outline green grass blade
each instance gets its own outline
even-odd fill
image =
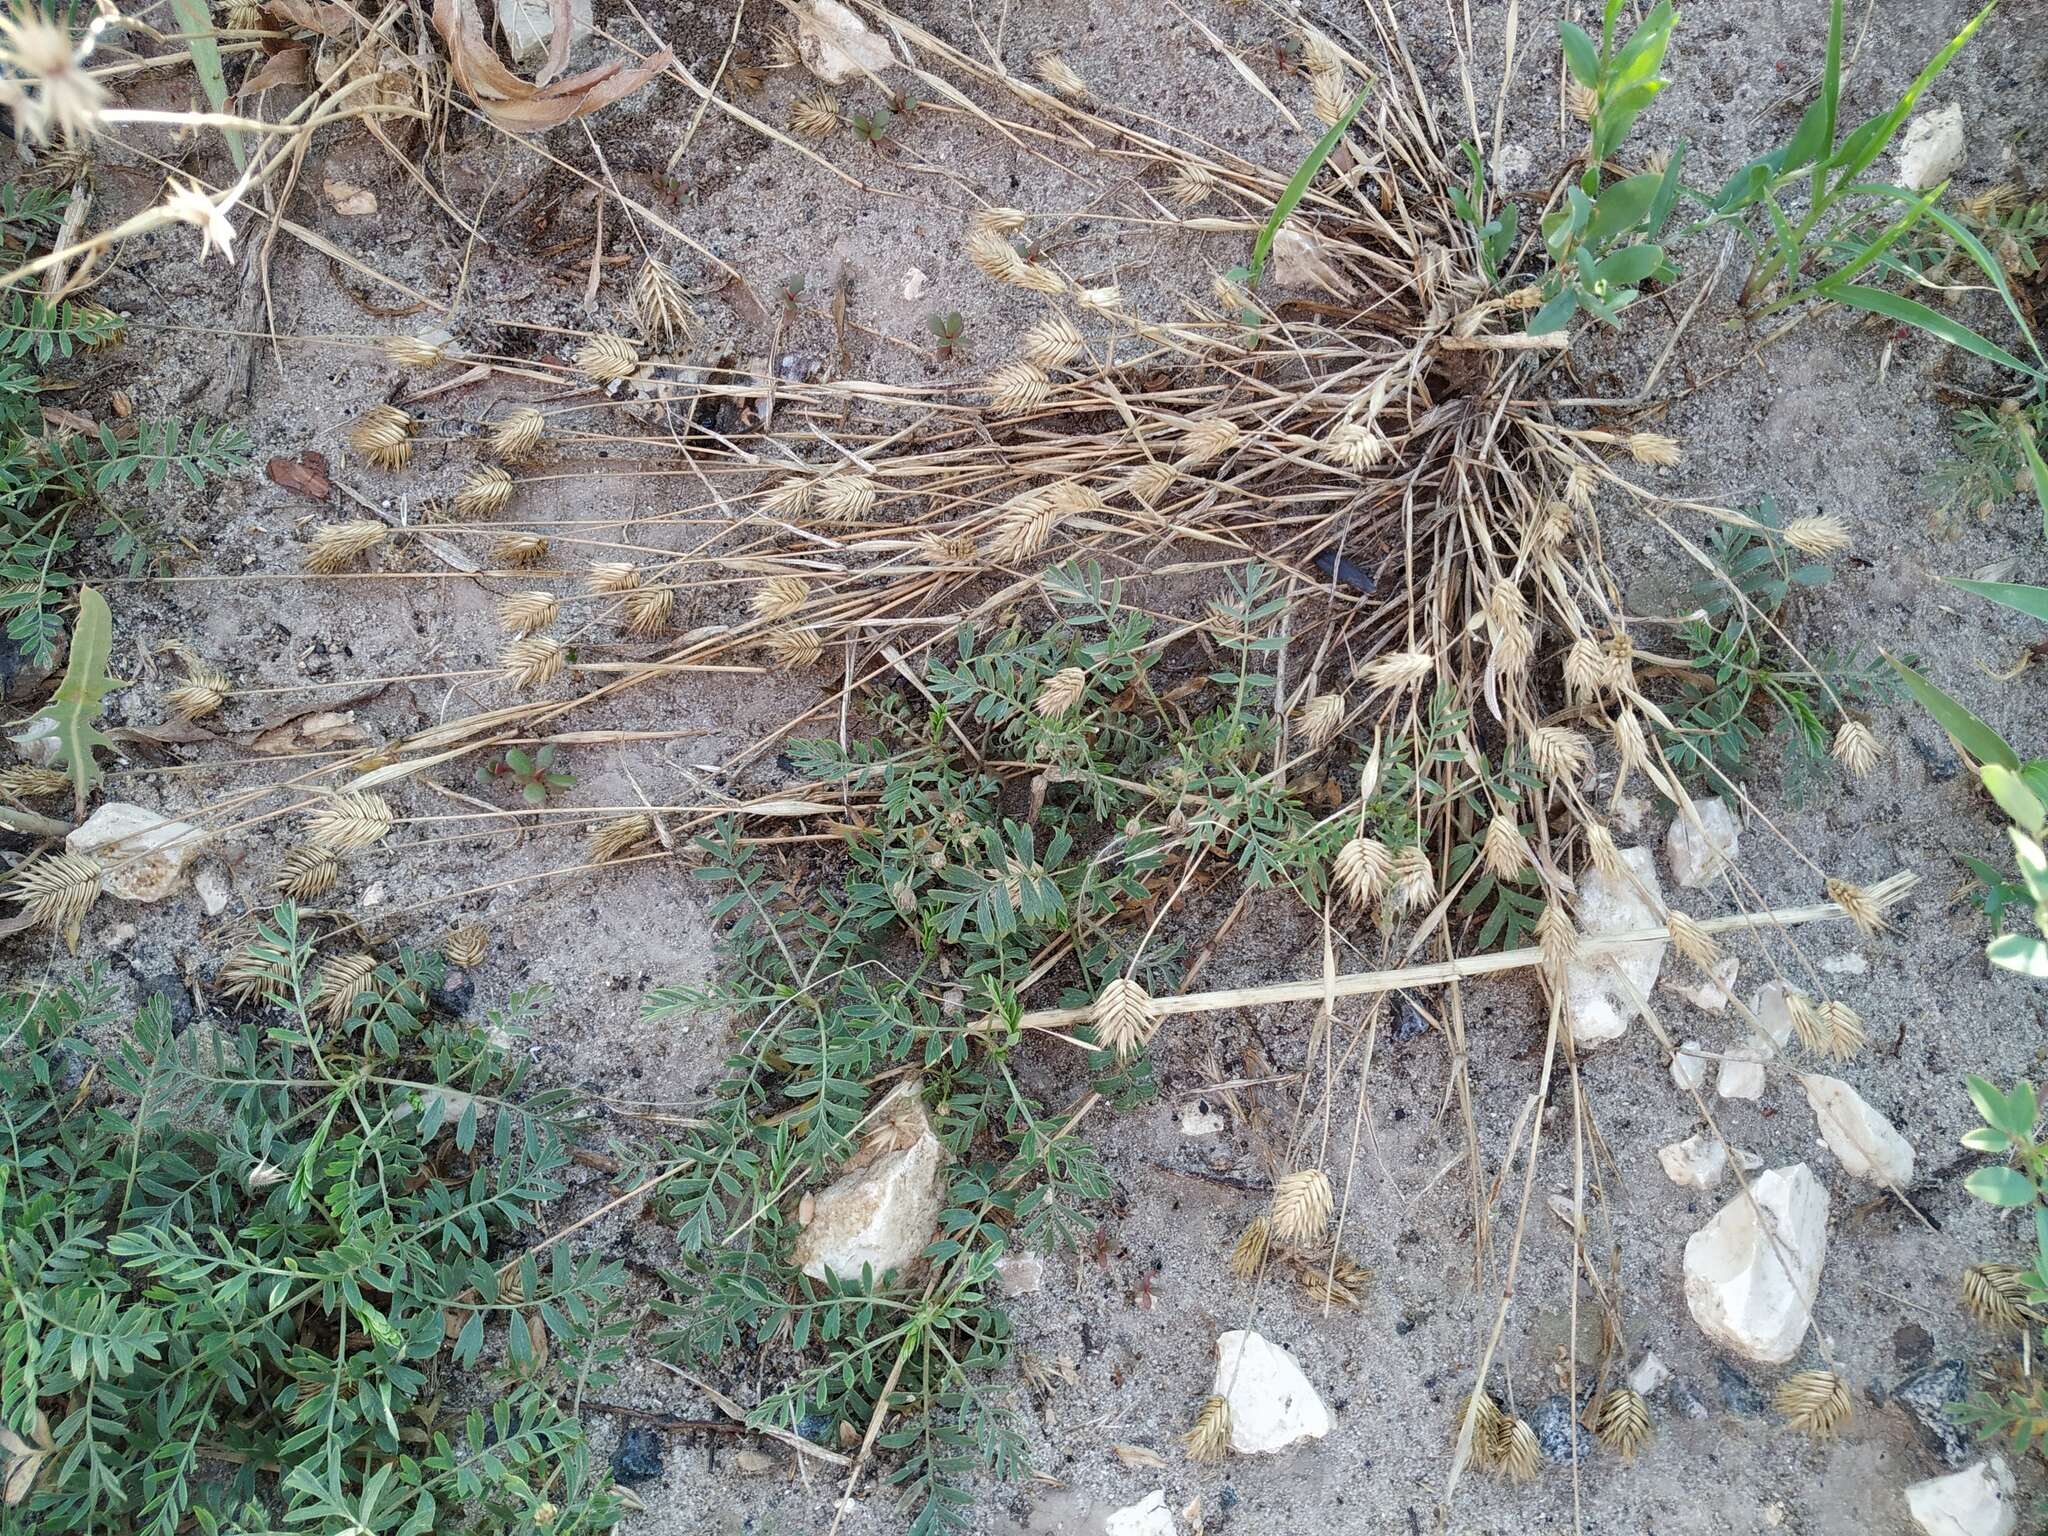
[[[170,0],[170,7],[180,29],[188,37],[195,73],[214,112],[226,111],[228,93],[218,39],[206,0]],[[244,168],[246,156],[240,132],[226,129],[224,136],[237,170]]]
[[[1962,750],[1975,760],[2017,770],[2019,765],[2017,754],[1999,733],[1946,693],[1912,668],[1887,655],[1886,660],[1916,699],[1931,714]]]
[[[1890,142],[1924,90],[1947,66],[1996,7],[1998,0],[1990,0],[1923,69],[1895,106],[1888,112],[1865,123],[1843,143],[1840,155],[1841,173],[1825,201],[1831,202],[1869,166]]]
[[[1830,284],[1823,289],[1828,298],[1913,326],[2027,378],[2037,380],[2048,379],[2048,373],[2026,363],[1969,328],[1919,302],[1866,286],[1847,283],[1838,286]],[[2048,494],[2048,480],[2037,475],[2037,488]]]
[[[1279,229],[1300,202],[1312,180],[1328,160],[1362,106],[1370,88],[1369,84],[1359,90],[1334,124],[1324,134],[1294,173],[1256,241],[1249,265],[1252,285],[1256,286],[1262,276],[1264,263]]]
[[[2023,454],[2027,461],[2034,490],[2043,514],[2043,539],[2048,542],[2048,467],[2031,430],[2021,421],[2015,428]]]
[[[1823,160],[1832,154],[1838,122],[1841,70],[1841,56],[1845,5],[1844,0],[1832,0],[1822,86],[1824,140],[1820,155]]]
[[[1999,604],[2048,624],[2048,587],[1999,582],[1969,580],[1960,578],[1947,578],[1951,585]]]
[[[1937,205],[1928,205],[1923,212],[1934,222],[1964,250],[1993,283],[2038,361],[2048,362],[2030,325],[2013,292],[2004,269],[1972,231]],[[1850,193],[1867,193],[1882,196],[1907,204],[1916,201],[1914,194],[1891,184],[1868,183],[1849,188]]]

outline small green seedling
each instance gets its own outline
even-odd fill
[[[942,313],[933,313],[927,317],[927,327],[936,339],[936,359],[941,362],[951,361],[956,351],[965,351],[964,337],[965,323],[963,316],[957,311]]]
[[[556,749],[551,745],[543,745],[531,754],[520,748],[508,748],[500,759],[479,765],[476,771],[476,780],[483,788],[508,783],[520,786],[522,799],[529,805],[542,805],[553,792],[571,787],[575,781],[572,773],[555,767]]]
[[[786,328],[796,323],[798,311],[806,286],[806,278],[800,274],[790,274],[782,280],[779,291],[783,312],[783,323]]]
[[[857,137],[879,152],[889,147],[888,135],[893,123],[892,112],[884,106],[871,114],[854,114],[850,120],[853,131]]]

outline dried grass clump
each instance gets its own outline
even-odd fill
[[[417,423],[406,411],[384,403],[374,407],[359,416],[346,436],[349,446],[367,463],[377,468],[391,470],[402,468],[411,460],[412,438]]]
[[[1326,1173],[1317,1167],[1287,1173],[1275,1182],[1269,1212],[1272,1236],[1279,1242],[1295,1247],[1309,1247],[1322,1242],[1334,1209],[1332,1186]]]

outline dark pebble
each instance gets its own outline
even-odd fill
[[[1375,589],[1375,581],[1371,574],[1347,558],[1339,557],[1333,549],[1316,555],[1312,561],[1316,568],[1324,574],[1365,594],[1371,594]]]
[[[1672,1403],[1689,1419],[1703,1421],[1711,1418],[1711,1409],[1688,1380],[1675,1377],[1667,1386],[1667,1395]]]
[[[1226,1484],[1222,1490],[1220,1500],[1222,1509],[1226,1511],[1233,1509],[1239,1503],[1239,1496],[1233,1486]]]
[[[162,996],[167,1002],[171,1030],[174,1035],[179,1034],[192,1023],[195,1015],[191,995],[180,976],[172,971],[142,978],[140,985],[140,998],[144,1003],[153,996]]]
[[[1945,783],[1955,778],[1961,766],[1956,753],[1944,739],[1937,740],[1920,730],[1916,729],[1909,732],[1909,741],[1929,769],[1931,780],[1936,783]]]
[[[801,1418],[795,1432],[802,1438],[821,1444],[827,1444],[835,1429],[836,1419],[832,1414],[814,1412]]]
[[[474,1002],[475,982],[469,972],[458,968],[448,968],[434,991],[433,998],[436,1008],[453,1017],[464,1017]]]
[[[1574,1434],[1577,1441],[1577,1458],[1582,1464],[1592,1458],[1595,1438],[1584,1427],[1576,1422],[1569,1399],[1565,1394],[1558,1393],[1546,1398],[1536,1407],[1529,1420],[1545,1458],[1553,1463],[1568,1464],[1573,1461]]]
[[[1892,1341],[1896,1364],[1903,1371],[1916,1371],[1928,1365],[1933,1355],[1934,1341],[1928,1330],[1916,1323],[1907,1323],[1896,1330]]]
[[[1739,1370],[1725,1360],[1716,1360],[1716,1368],[1718,1393],[1724,1405],[1730,1412],[1746,1415],[1759,1415],[1765,1411],[1766,1403],[1764,1396]]]
[[[641,1426],[634,1426],[626,1430],[612,1459],[612,1469],[618,1481],[629,1484],[639,1484],[660,1477],[663,1471],[662,1447],[660,1439],[654,1431]]]
[[[64,658],[65,646],[60,634],[50,659],[43,661],[34,660],[21,642],[0,631],[0,698],[9,704],[23,704],[41,696],[44,684],[54,675],[57,662]]]
[[[1430,1027],[1415,1006],[1411,998],[1404,992],[1398,994],[1400,1006],[1395,1020],[1394,1037],[1397,1044],[1405,1044],[1429,1032]]]
[[[1952,1358],[1922,1370],[1900,1382],[1892,1393],[1893,1400],[1906,1408],[1921,1427],[1926,1440],[1948,1467],[1959,1468],[1969,1460],[1974,1436],[1950,1416],[1949,1405],[1962,1403],[1968,1395],[1968,1372],[1964,1362]]]

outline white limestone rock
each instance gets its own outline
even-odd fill
[[[1909,1513],[1925,1536],[2011,1536],[2017,1527],[2019,1503],[2014,1477],[2003,1458],[1995,1454],[1956,1473],[1911,1484],[1905,1491]]]
[[[1719,875],[1739,853],[1739,826],[1725,801],[1718,797],[1691,801],[1692,818],[1681,813],[1674,817],[1666,835],[1666,851],[1675,881],[1683,888],[1701,887]]]
[[[1576,1044],[1583,1048],[1620,1038],[1635,1013],[1630,991],[1647,999],[1654,990],[1668,944],[1660,940],[1587,956],[1567,965],[1566,1015]],[[1661,891],[1650,849],[1630,848],[1619,851],[1641,892],[1632,883],[1611,881],[1596,871],[1588,871],[1579,884],[1576,917],[1580,934],[1587,937],[1662,926]]]
[[[107,802],[65,839],[68,853],[93,856],[103,868],[102,889],[107,896],[147,903],[161,901],[182,887],[190,864],[207,848],[210,836],[197,826],[167,818],[133,803]]]
[[[1723,1099],[1738,1099],[1755,1100],[1761,1097],[1766,1083],[1764,1061],[1767,1055],[1762,1048],[1744,1047],[1726,1051],[1720,1061],[1717,1091]]]
[[[887,70],[896,62],[886,39],[871,30],[852,9],[836,0],[815,0],[798,15],[798,46],[803,62],[813,75],[827,84],[840,84]]]
[[[1666,979],[1664,988],[1705,1012],[1715,1014],[1723,1012],[1732,998],[1734,985],[1740,966],[1739,957],[1728,954],[1715,963],[1698,984],[1692,985],[1678,979]]]
[[[1914,191],[1927,190],[1950,178],[1963,166],[1966,155],[1966,141],[1962,108],[1958,102],[1944,108],[1918,114],[1907,125],[1898,155],[1899,177],[1903,186]]]
[[[1768,1042],[1769,1047],[1764,1059],[1769,1059],[1787,1046],[1792,1037],[1794,1028],[1787,998],[1787,990],[1783,982],[1773,981],[1760,988],[1752,1003],[1752,1011],[1756,1024]]]
[[[1813,1073],[1799,1078],[1824,1140],[1850,1176],[1902,1190],[1912,1182],[1916,1156],[1911,1145],[1883,1114],[1874,1109],[1844,1080]]]
[[[792,1247],[792,1261],[813,1278],[824,1279],[827,1270],[844,1277],[858,1277],[866,1264],[878,1278],[887,1270],[904,1270],[917,1260],[935,1234],[942,1206],[945,1148],[932,1131],[915,1083],[904,1083],[879,1107],[876,1129],[837,1181],[815,1195],[811,1219]]]
[[[554,30],[553,7],[549,0],[498,0],[497,13],[509,52],[515,63],[530,67],[547,58]],[[595,34],[593,0],[569,0],[571,25],[570,47],[572,51]]]
[[[1711,1340],[1757,1362],[1784,1363],[1796,1354],[1809,1322],[1826,1254],[1828,1194],[1804,1162],[1762,1172],[1686,1242],[1683,1267],[1685,1300],[1696,1323]]]
[[[995,1267],[1002,1293],[1006,1298],[1038,1293],[1043,1288],[1044,1262],[1036,1253],[1008,1254],[997,1261]]]
[[[1106,1519],[1103,1528],[1104,1536],[1177,1536],[1173,1514],[1167,1506],[1163,1489],[1156,1489],[1137,1503],[1112,1512]]]
[[[1674,1054],[1670,1068],[1671,1081],[1683,1092],[1689,1092],[1703,1085],[1709,1073],[1710,1063],[1699,1040],[1689,1039],[1682,1042]]]
[[[1241,1454],[1275,1453],[1308,1439],[1319,1439],[1329,1434],[1331,1422],[1323,1402],[1291,1356],[1249,1329],[1222,1332],[1217,1341],[1218,1361],[1211,1394],[1225,1397],[1230,1411],[1230,1449]]]
[[[1719,1137],[1708,1131],[1697,1133],[1682,1141],[1666,1145],[1659,1150],[1659,1159],[1667,1176],[1676,1184],[1699,1190],[1710,1190],[1719,1183],[1728,1166],[1728,1149]]]
[[[1642,1360],[1628,1375],[1627,1382],[1630,1388],[1647,1397],[1659,1390],[1671,1377],[1671,1371],[1654,1351],[1646,1351]]]

